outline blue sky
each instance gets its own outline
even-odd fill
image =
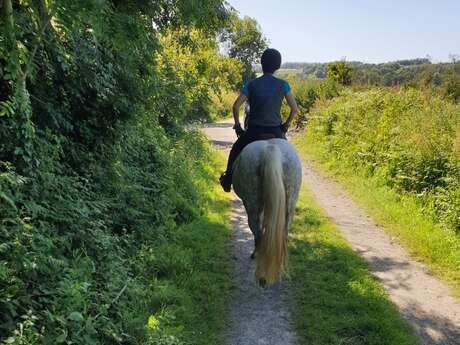
[[[325,62],[345,58],[349,61],[354,60],[369,62],[382,62],[430,55],[434,61],[448,61],[450,54],[460,54],[460,0],[322,0],[227,0],[242,15],[247,15],[256,19],[265,35],[271,41],[270,46],[279,49],[283,56],[283,61]]]

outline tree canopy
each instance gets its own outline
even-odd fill
[[[231,15],[231,20],[229,26],[221,33],[221,40],[224,44],[229,56],[242,62],[244,67],[243,76],[243,81],[248,81],[254,77],[253,65],[259,62],[262,54],[268,45],[268,41],[264,36],[260,27],[256,20],[247,16],[240,18],[234,11]]]
[[[337,62],[329,63],[326,68],[327,77],[343,85],[350,85],[352,80],[353,68],[344,61],[339,61]]]
[[[197,176],[207,176],[208,152],[199,134],[185,129],[188,123],[209,119],[212,110],[211,98],[222,92],[234,89],[241,83],[241,62],[220,54],[216,34],[229,25],[230,13],[225,2],[218,0],[164,0],[158,1],[122,0],[1,0],[0,8],[0,343],[19,344],[159,344],[146,326],[149,315],[160,311],[171,302],[153,294],[160,279],[158,257],[150,251],[177,237],[177,229],[202,214],[205,196],[196,185]]]

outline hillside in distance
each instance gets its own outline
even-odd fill
[[[441,85],[446,78],[451,75],[460,75],[460,61],[455,61],[448,63],[433,63],[427,58],[417,58],[413,59],[401,60],[376,64],[357,61],[352,61],[348,62],[353,68],[353,84],[365,84],[387,86],[423,81],[436,85]],[[280,76],[294,74],[303,78],[308,78],[321,79],[326,78],[326,67],[328,63],[285,62],[282,66],[278,73]]]

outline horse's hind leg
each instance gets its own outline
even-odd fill
[[[298,190],[294,190],[287,194],[287,198],[286,219],[286,223],[285,234],[287,239],[288,233],[292,225],[293,220],[295,212],[295,209],[298,197]]]
[[[247,212],[248,218],[248,224],[250,229],[253,234],[254,238],[254,250],[252,254],[251,255],[251,259],[254,259],[258,244],[260,235],[260,213],[258,207],[255,205],[247,205],[245,202],[245,207]]]
[[[260,234],[260,214],[256,214],[251,217],[248,218],[249,226],[254,236],[254,249],[251,255],[251,259],[254,259],[255,257],[259,242]]]

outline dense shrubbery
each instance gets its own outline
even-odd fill
[[[220,94],[214,95],[212,102],[213,107],[211,111],[211,115],[213,115],[213,119],[223,119],[232,116],[232,106],[238,95],[237,91],[230,91],[228,92],[224,92]]]
[[[402,193],[409,193],[419,196],[425,208],[433,211],[441,222],[460,233],[460,106],[431,93],[409,88],[407,89],[374,89],[358,92],[346,89],[339,98],[323,103],[314,110],[307,134],[333,158],[367,173],[380,176],[384,182]]]
[[[160,129],[150,128],[148,118],[129,128],[131,132],[124,132],[121,144],[106,149],[98,162],[94,161],[86,167],[87,176],[64,174],[58,169],[41,174],[37,180],[22,178],[10,171],[1,175],[3,202],[2,209],[0,286],[2,293],[0,297],[2,336],[10,339],[12,344],[59,343],[96,344],[125,342],[135,344],[147,341],[146,322],[149,315],[158,312],[168,305],[177,303],[160,294],[155,279],[162,280],[176,274],[177,260],[185,260],[178,249],[169,252],[177,258],[162,259],[162,253],[181,233],[178,227],[200,217],[201,207],[207,200],[197,188],[204,188],[202,180],[211,178],[204,169],[210,159],[200,138],[194,139],[184,133],[171,142]],[[178,289],[171,284],[169,294]]]
[[[241,64],[219,55],[215,38],[216,31],[226,25],[227,12],[220,0],[147,2],[139,1],[16,1],[4,0],[0,9],[2,16],[0,41],[0,341],[12,344],[79,344],[148,343],[146,328],[148,316],[179,300],[169,287],[163,296],[154,287],[153,281],[167,278],[175,274],[174,269],[190,269],[175,258],[164,260],[154,251],[180,236],[182,226],[202,216],[202,205],[209,199],[200,189],[208,175],[209,154],[200,135],[182,129],[188,122],[208,118],[211,97],[239,83]],[[186,265],[198,264],[191,259]]]
[[[308,120],[310,112],[316,101],[321,100],[328,100],[338,96],[343,87],[336,82],[330,79],[321,80],[307,79],[302,79],[290,74],[286,79],[288,80],[293,92],[295,95],[297,103],[299,107],[299,115],[295,120],[295,125],[298,127],[303,127]],[[289,112],[288,107],[284,103],[282,111],[285,117]]]
[[[208,39],[198,30],[183,29],[165,33],[161,37],[160,42],[164,48],[163,53],[157,57],[158,71],[163,83],[160,103],[161,102],[165,105],[164,112],[160,117],[160,123],[166,128],[174,127],[173,122],[177,125],[186,122],[209,120],[214,111],[211,107],[215,98],[224,97],[225,94],[241,85],[242,65],[239,61],[216,55],[217,43],[213,40]],[[181,98],[174,97],[180,93]]]

